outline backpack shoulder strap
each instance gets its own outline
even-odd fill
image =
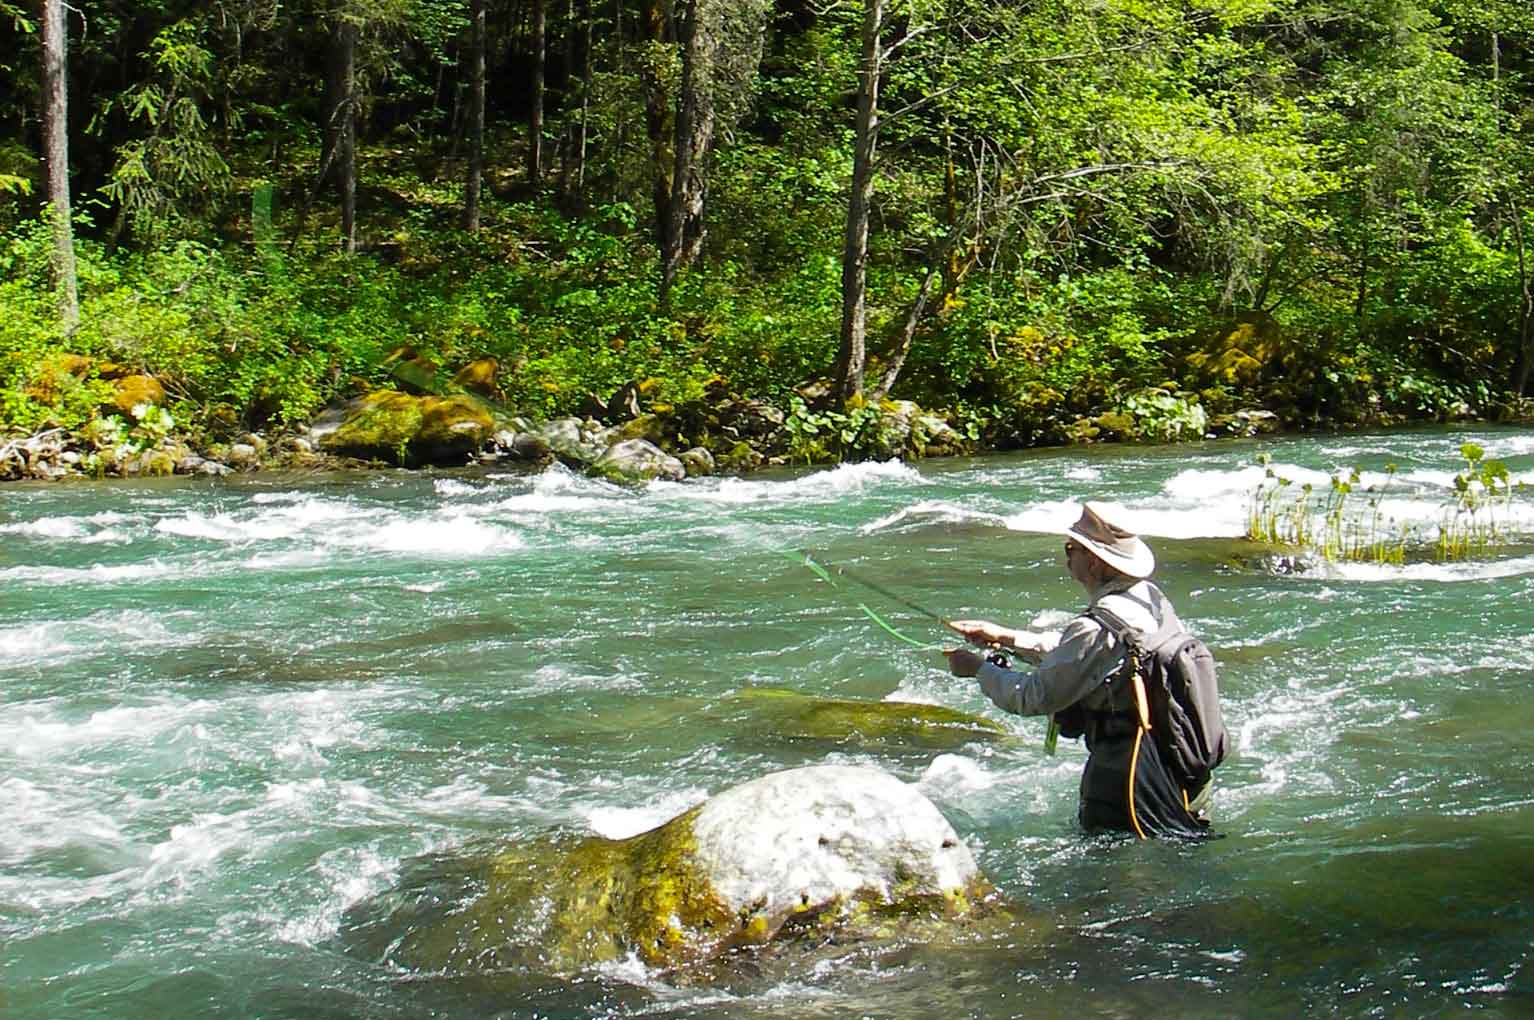
[[[1086,609],[1082,614],[1092,619],[1121,640],[1125,640],[1136,632],[1118,615],[1098,604],[1094,604]]]
[[[1106,607],[1099,601],[1086,609],[1083,615],[1090,617],[1109,630],[1123,642],[1138,638],[1143,641],[1151,632],[1130,626],[1121,616]],[[1145,607],[1149,611],[1159,630],[1164,622],[1166,614],[1163,608],[1165,597],[1155,585],[1148,584],[1151,596],[1148,602],[1124,593],[1118,593]]]
[[[1121,663],[1107,681],[1110,685],[1121,686],[1126,679],[1138,672],[1143,658],[1141,634],[1137,629],[1130,626],[1118,615],[1100,605],[1091,605],[1082,614],[1093,620],[1117,638],[1123,649]]]

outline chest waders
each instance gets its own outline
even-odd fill
[[[1202,837],[1208,835],[1209,823],[1195,807],[1207,788],[1189,792],[1180,785],[1163,761],[1152,734],[1149,701],[1134,650],[1129,651],[1123,668],[1106,685],[1106,704],[1096,708],[1084,707],[1084,736],[1090,754],[1081,781],[1080,822],[1088,829],[1111,829],[1131,832],[1141,839],[1157,836]]]

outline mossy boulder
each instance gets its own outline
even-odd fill
[[[714,451],[718,468],[727,472],[746,473],[760,468],[764,464],[766,457],[747,440],[738,440]]]
[[[678,454],[678,459],[681,463],[688,477],[698,477],[712,475],[716,469],[716,463],[712,454],[706,449],[702,447],[693,447]]]
[[[161,406],[167,397],[163,385],[151,375],[135,374],[122,377],[114,382],[111,410],[127,415],[132,415],[134,407],[145,406]]]
[[[614,427],[611,436],[613,442],[620,442],[635,439],[643,439],[658,447],[663,447],[667,439],[666,433],[668,422],[662,416],[652,413],[641,414]]]
[[[486,398],[499,399],[501,395],[497,380],[499,372],[499,365],[495,358],[482,358],[471,362],[458,370],[454,375],[452,381],[454,386]]]
[[[969,851],[937,808],[920,792],[884,771],[867,767],[823,766],[774,773],[731,788],[651,831],[621,841],[595,837],[534,842],[470,861],[436,858],[417,868],[403,887],[349,913],[341,933],[349,949],[386,965],[439,974],[487,974],[520,967],[564,975],[632,956],[665,971],[713,960],[735,948],[780,942],[865,937],[929,937],[976,917],[993,892]]]
[[[1274,412],[1260,409],[1240,409],[1233,412],[1212,417],[1209,421],[1209,427],[1215,434],[1238,437],[1250,437],[1278,432],[1282,424],[1280,418]]]
[[[345,409],[336,428],[319,437],[320,448],[329,453],[367,458],[405,460],[409,445],[419,430],[421,423],[421,397],[392,390],[377,390],[351,401]]]
[[[1303,367],[1305,348],[1288,335],[1277,321],[1266,313],[1248,311],[1198,339],[1194,348],[1185,355],[1185,363],[1195,376],[1209,383],[1250,388]],[[1312,374],[1309,370],[1298,373],[1308,379]]]
[[[480,401],[467,394],[443,397],[429,396],[421,398],[421,421],[419,430],[411,445],[412,454],[430,463],[445,463],[462,462],[465,457],[484,446],[494,433],[496,425],[491,414]]]
[[[952,750],[977,741],[993,742],[1011,737],[1008,729],[994,720],[945,706],[907,702],[824,698],[776,688],[744,688],[723,704],[721,711],[749,713],[755,723],[752,731],[774,739],[788,741],[814,741],[862,747],[886,747],[896,749]]]
[[[418,396],[393,390],[377,390],[351,401],[340,413],[339,420],[315,429],[320,448],[327,453],[410,464],[460,463],[489,440],[495,429],[494,419],[479,402],[468,396]]]
[[[591,471],[595,474],[614,482],[630,484],[656,480],[681,481],[686,477],[686,470],[681,462],[645,439],[627,439],[613,444],[592,464]]]

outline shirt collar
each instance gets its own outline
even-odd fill
[[[1095,605],[1107,595],[1127,592],[1136,585],[1140,583],[1140,579],[1128,577],[1122,575],[1103,583],[1090,592],[1090,604]]]

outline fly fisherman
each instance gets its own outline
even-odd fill
[[[1090,501],[1066,533],[1065,554],[1069,573],[1087,591],[1090,605],[1057,635],[1038,635],[1006,628],[986,620],[957,620],[948,625],[974,644],[1007,650],[1037,667],[1020,672],[968,648],[945,650],[950,671],[959,677],[977,677],[984,693],[999,707],[1017,715],[1051,715],[1067,737],[1085,736],[1089,755],[1081,783],[1079,820],[1088,830],[1115,829],[1147,836],[1200,836],[1209,827],[1204,812],[1211,788],[1208,771],[1225,753],[1225,736],[1214,691],[1212,658],[1208,659],[1204,706],[1191,706],[1190,716],[1203,715],[1205,736],[1190,742],[1206,744],[1201,765],[1191,770],[1175,768],[1185,757],[1166,748],[1163,733],[1153,732],[1154,708],[1136,669],[1144,655],[1130,655],[1130,641],[1153,635],[1178,635],[1200,648],[1204,647],[1186,635],[1168,599],[1148,580],[1156,564],[1149,546],[1123,525],[1123,509]],[[1168,729],[1163,709],[1159,728]]]

